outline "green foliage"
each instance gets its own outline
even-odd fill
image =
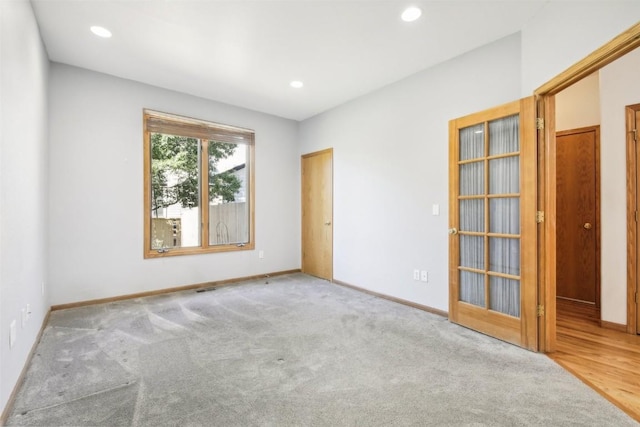
[[[152,210],[156,212],[159,208],[163,208],[179,203],[185,208],[193,208],[199,206],[199,188],[198,184],[199,170],[198,152],[200,143],[198,139],[157,133],[152,133],[151,138],[151,175],[152,197]],[[241,182],[230,170],[220,173],[216,170],[218,161],[232,156],[237,148],[234,144],[210,141],[208,146],[209,156],[208,180],[209,184],[209,200],[221,199],[224,203],[235,201],[235,195],[241,187]]]

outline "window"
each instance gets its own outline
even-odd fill
[[[202,253],[254,249],[254,184],[253,173],[254,151],[254,131],[148,110],[144,110],[144,254],[145,258]]]

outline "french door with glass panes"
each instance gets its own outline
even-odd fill
[[[449,317],[451,321],[528,349],[537,350],[536,215],[536,175],[537,167],[535,117],[535,104],[532,97],[450,121],[450,290]]]

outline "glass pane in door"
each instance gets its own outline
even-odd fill
[[[460,235],[460,266],[481,270],[485,270],[484,251],[484,237],[480,236]]]
[[[503,278],[502,277],[490,276],[490,309],[496,311],[515,317],[520,317],[520,281],[518,280]]]
[[[501,238],[491,237],[489,240],[489,270],[493,272],[501,273],[510,275],[519,276],[520,272],[520,240],[516,238]]]
[[[489,188],[490,194],[519,194],[519,156],[512,156],[489,160]]]
[[[466,199],[464,200],[460,200],[459,204],[460,214],[460,231],[479,232],[483,232],[485,229],[485,214],[484,199]]]
[[[519,115],[515,115],[506,117],[489,122],[489,155],[491,156],[516,152],[519,152]]]
[[[460,195],[481,195],[485,193],[484,184],[484,161],[476,162],[460,165]]]
[[[489,229],[489,233],[508,234],[520,234],[520,202],[519,198],[490,198],[489,215],[490,220]]]
[[[460,301],[482,307],[486,307],[485,300],[485,287],[484,283],[486,275],[482,274],[464,271],[460,271],[460,275],[459,279],[460,283]]]
[[[463,161],[473,159],[484,157],[484,124],[479,124],[471,127],[464,128],[459,131],[460,143],[460,151],[459,160]]]

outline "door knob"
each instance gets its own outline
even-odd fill
[[[458,230],[455,228],[450,228],[448,232],[449,232],[450,235],[456,235],[458,234]]]
[[[327,226],[331,225],[331,221],[328,221],[323,224]]]
[[[588,230],[592,228],[592,224],[587,222],[587,223],[584,224],[583,227]]]

